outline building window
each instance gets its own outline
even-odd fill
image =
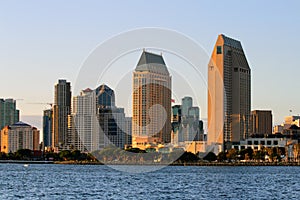
[[[269,140],[267,141],[267,145],[271,145],[272,142]]]
[[[217,54],[222,54],[222,46],[217,46]]]
[[[238,72],[238,68],[234,68],[234,72]]]
[[[252,141],[248,141],[247,145],[248,143],[248,145],[252,145]]]
[[[254,145],[258,145],[258,141],[256,139],[254,142]]]
[[[274,145],[278,145],[278,141],[274,141],[274,143],[273,141]]]
[[[261,145],[265,145],[265,141],[261,141]]]

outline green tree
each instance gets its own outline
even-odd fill
[[[68,160],[71,160],[71,154],[70,150],[64,150],[59,153],[59,158],[62,160],[66,160],[64,161]]]
[[[236,160],[237,156],[237,150],[233,148],[234,149],[230,149],[227,153],[226,156],[229,161]]]
[[[31,159],[32,155],[32,151],[29,149],[19,149],[15,154],[15,158],[23,160],[27,160]]]
[[[254,151],[253,155],[253,159],[258,160],[256,161],[263,160],[264,160],[265,156],[265,153],[261,150],[257,150],[255,151]]]
[[[238,155],[240,155],[240,160],[251,160],[253,157],[253,152],[252,148],[246,148],[248,149],[243,149],[238,152]]]

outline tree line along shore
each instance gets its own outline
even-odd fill
[[[64,150],[58,153],[54,152],[42,152],[32,151],[28,149],[21,149],[14,153],[0,153],[0,163],[18,163],[59,164],[94,165],[160,165],[183,166],[300,166],[300,160],[286,160],[284,148],[266,148],[259,151],[254,151],[251,149],[246,149],[239,151],[232,149],[226,152],[221,152],[217,155],[211,152],[204,154],[197,153],[197,155],[192,153],[179,150],[173,152],[165,153],[166,152],[147,151],[136,148],[132,148],[124,150],[117,148],[110,147],[102,150],[89,153],[83,153],[77,150]]]

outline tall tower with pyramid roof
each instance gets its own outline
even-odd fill
[[[144,50],[141,56],[133,74],[133,98],[132,137],[132,146],[142,148],[148,145],[155,144],[162,144],[169,143],[171,139],[171,77],[162,56],[148,52]]]

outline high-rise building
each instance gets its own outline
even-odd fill
[[[131,146],[132,144],[132,117],[125,117],[125,130],[124,128],[125,134],[125,146]]]
[[[125,127],[125,117],[124,108],[119,108],[115,106],[115,95],[113,90],[104,84],[95,89],[96,94],[97,110],[97,116],[100,127],[100,136],[99,140],[101,145],[102,143],[104,148],[109,145],[113,145],[122,149],[124,149],[125,145],[126,138]]]
[[[141,56],[133,74],[133,106],[132,129],[132,146],[143,148],[146,144],[153,143],[159,144],[160,143],[170,143],[171,141],[171,77],[163,58],[162,55],[153,54],[144,50]]]
[[[272,134],[272,111],[262,110],[253,110],[252,112],[251,110],[250,129],[250,133],[253,134]]]
[[[5,126],[14,124],[15,123],[19,121],[19,110],[16,109],[16,100],[10,99],[0,99],[0,130],[2,130]],[[1,143],[1,136],[0,138],[0,145]]]
[[[223,35],[219,35],[213,51],[210,62],[208,66],[208,144],[218,148],[218,151],[224,150],[225,144],[229,144],[233,142],[238,142],[247,138],[249,134],[249,130],[251,103],[251,71],[241,44],[239,41],[230,38]]]
[[[189,141],[204,141],[204,138],[203,123],[199,118],[200,112],[199,107],[193,107],[193,101],[191,97],[184,97],[182,100],[182,105],[174,105],[172,108],[172,133],[171,138],[172,144],[176,145],[180,145],[182,143]]]
[[[45,148],[47,147],[51,147],[52,145],[52,125],[53,119],[52,121],[53,114],[53,110],[51,109],[46,109],[48,110],[44,110],[43,117],[43,144]]]
[[[70,115],[71,111],[71,84],[65,80],[59,80],[57,84],[55,86],[55,93],[53,109],[53,127],[52,144],[54,147],[58,147],[59,149],[63,149],[67,148],[68,140],[68,116]]]
[[[40,150],[39,145],[39,134],[40,136],[39,130],[36,129],[38,128],[32,127],[32,126],[22,122],[18,122],[14,124],[4,127],[1,131],[1,151],[7,153],[11,152],[15,152],[20,149]]]
[[[11,125],[19,121],[19,110],[16,109],[16,100],[10,99],[0,99],[0,130],[6,126],[9,125]]]
[[[72,123],[70,127],[69,145],[78,150],[92,152],[99,149],[99,123],[97,119],[96,96],[96,92],[88,88],[82,91],[79,96],[73,97],[72,110],[72,114],[69,119],[69,122]]]

